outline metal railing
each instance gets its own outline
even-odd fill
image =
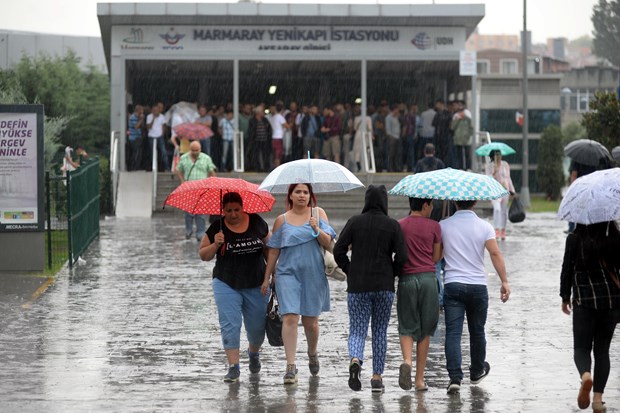
[[[488,131],[480,131],[475,134],[474,139],[474,143],[471,147],[472,171],[485,174],[488,161],[487,157],[477,156],[475,152],[476,149],[481,146],[492,142],[491,135]]]
[[[157,143],[157,139],[148,138],[151,142],[148,144],[152,144],[152,201],[151,210],[156,210],[157,185],[158,169],[158,162]]]
[[[367,173],[376,173],[376,167],[375,162],[374,151],[371,132],[362,132],[363,154],[363,161],[364,171]]]
[[[76,170],[67,172],[67,198],[69,245],[69,265],[72,266],[84,252],[90,244],[99,234],[100,199],[99,180],[99,159],[95,158],[84,163]]]
[[[233,145],[233,166],[235,172],[244,172],[245,151],[244,148],[244,137],[243,132],[235,131]]]
[[[112,207],[113,211],[115,211],[117,200],[117,195],[119,178],[120,170],[120,131],[112,131],[110,138],[110,160],[109,164],[111,175],[111,183]]]
[[[71,268],[99,233],[100,200],[99,181],[99,159],[94,158],[83,163],[75,171],[67,171],[67,177],[53,175],[47,172],[45,189],[46,195],[47,264],[50,269],[57,265],[63,265],[67,260]]]

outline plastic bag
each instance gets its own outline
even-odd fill
[[[513,223],[518,223],[524,221],[526,215],[525,210],[522,203],[516,195],[513,199],[509,208],[508,215],[509,221]]]
[[[282,322],[279,310],[279,306],[275,286],[271,291],[271,296],[267,306],[266,315],[266,333],[268,341],[271,346],[283,346],[282,335]]]

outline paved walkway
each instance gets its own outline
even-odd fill
[[[230,386],[221,381],[225,367],[210,280],[211,264],[199,261],[196,240],[184,240],[182,216],[157,215],[152,219],[107,219],[102,222],[101,235],[73,271],[62,273],[51,287],[32,303],[27,302],[35,288],[27,282],[22,292],[0,293],[0,411],[15,412],[195,412],[361,412],[577,412],[576,397],[579,381],[572,359],[571,320],[560,311],[559,276],[564,244],[563,223],[556,221],[553,214],[530,214],[524,223],[510,227],[508,240],[502,243],[513,293],[508,304],[500,303],[498,277],[489,274],[490,306],[487,328],[488,358],[492,368],[489,377],[476,387],[464,381],[460,395],[446,396],[447,379],[443,349],[443,320],[431,344],[427,377],[430,390],[426,393],[405,392],[398,387],[398,367],[401,362],[395,316],[391,323],[384,395],[372,395],[369,388],[370,371],[363,370],[363,391],[351,392],[347,385],[348,374],[346,293],[344,283],[332,282],[332,311],[321,316],[320,377],[312,378],[306,366],[305,339],[300,333],[299,353],[300,377],[298,386],[285,387],[281,384],[285,362],[282,348],[264,347],[262,371],[259,375],[248,375],[247,359],[243,357],[241,382]],[[620,411],[620,339],[612,344],[612,371],[605,395],[610,412]],[[367,365],[371,365],[371,343],[366,344]],[[464,341],[464,366],[468,361],[468,345]],[[340,229],[344,220],[331,220]]]

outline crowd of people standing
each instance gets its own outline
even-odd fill
[[[378,105],[368,105],[366,119],[362,118],[360,104],[338,103],[322,107],[312,104],[299,106],[295,100],[286,105],[280,100],[269,106],[264,103],[239,105],[238,131],[243,135],[245,171],[268,172],[282,163],[307,157],[328,159],[341,164],[354,172],[368,168],[363,163],[364,153],[369,155],[371,142],[377,172],[414,172],[417,162],[424,157],[425,144],[432,143],[436,148],[436,156],[447,166],[459,169],[471,169],[470,148],[473,134],[471,114],[462,100],[446,102],[440,99],[429,104],[426,110],[420,113],[417,104],[394,103],[382,102]],[[161,101],[150,106],[136,105],[129,109],[127,127],[127,170],[150,170],[153,146],[157,146],[159,170],[168,171],[173,166],[172,158],[176,150],[182,154],[188,151],[189,141],[178,136],[170,125],[175,116],[165,116],[165,107]],[[213,135],[200,141],[202,152],[211,157],[220,172],[233,170],[232,145],[235,131],[232,104],[217,106],[197,105],[198,116],[194,122],[209,128]]]

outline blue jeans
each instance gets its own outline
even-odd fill
[[[205,234],[206,230],[206,222],[205,215],[198,214],[194,215],[185,212],[185,224],[186,236],[191,236],[193,229],[193,223],[195,219],[196,225],[196,238],[202,240],[202,238]]]
[[[211,138],[207,138],[199,141],[201,146],[201,152],[202,152],[210,156],[211,154]]]
[[[470,375],[475,377],[483,372],[483,367],[486,356],[486,347],[485,328],[488,306],[488,293],[486,285],[480,285],[456,283],[449,283],[444,285],[444,308],[446,333],[445,340],[445,352],[448,372],[450,379],[463,380],[461,345],[461,341],[464,319],[467,316],[469,334],[470,338],[470,356],[471,364],[469,369]]]
[[[170,167],[168,158],[168,154],[165,146],[164,137],[160,136],[161,137],[149,137],[149,141],[147,159],[148,164],[150,168],[152,161],[153,149],[154,145],[157,145],[158,156],[161,156],[163,163],[164,169],[165,171],[170,170]]]
[[[233,165],[229,165],[229,161],[228,163],[229,158],[232,158],[233,147],[233,141],[222,140],[222,155],[220,169],[224,172],[226,172],[226,170],[231,170]]]
[[[240,349],[240,335],[242,320],[246,331],[249,344],[253,346],[260,347],[264,341],[265,333],[265,318],[267,304],[269,296],[262,295],[260,287],[241,289],[234,289],[227,284],[217,278],[213,278],[212,283],[212,287],[217,308],[222,340],[224,349]]]

